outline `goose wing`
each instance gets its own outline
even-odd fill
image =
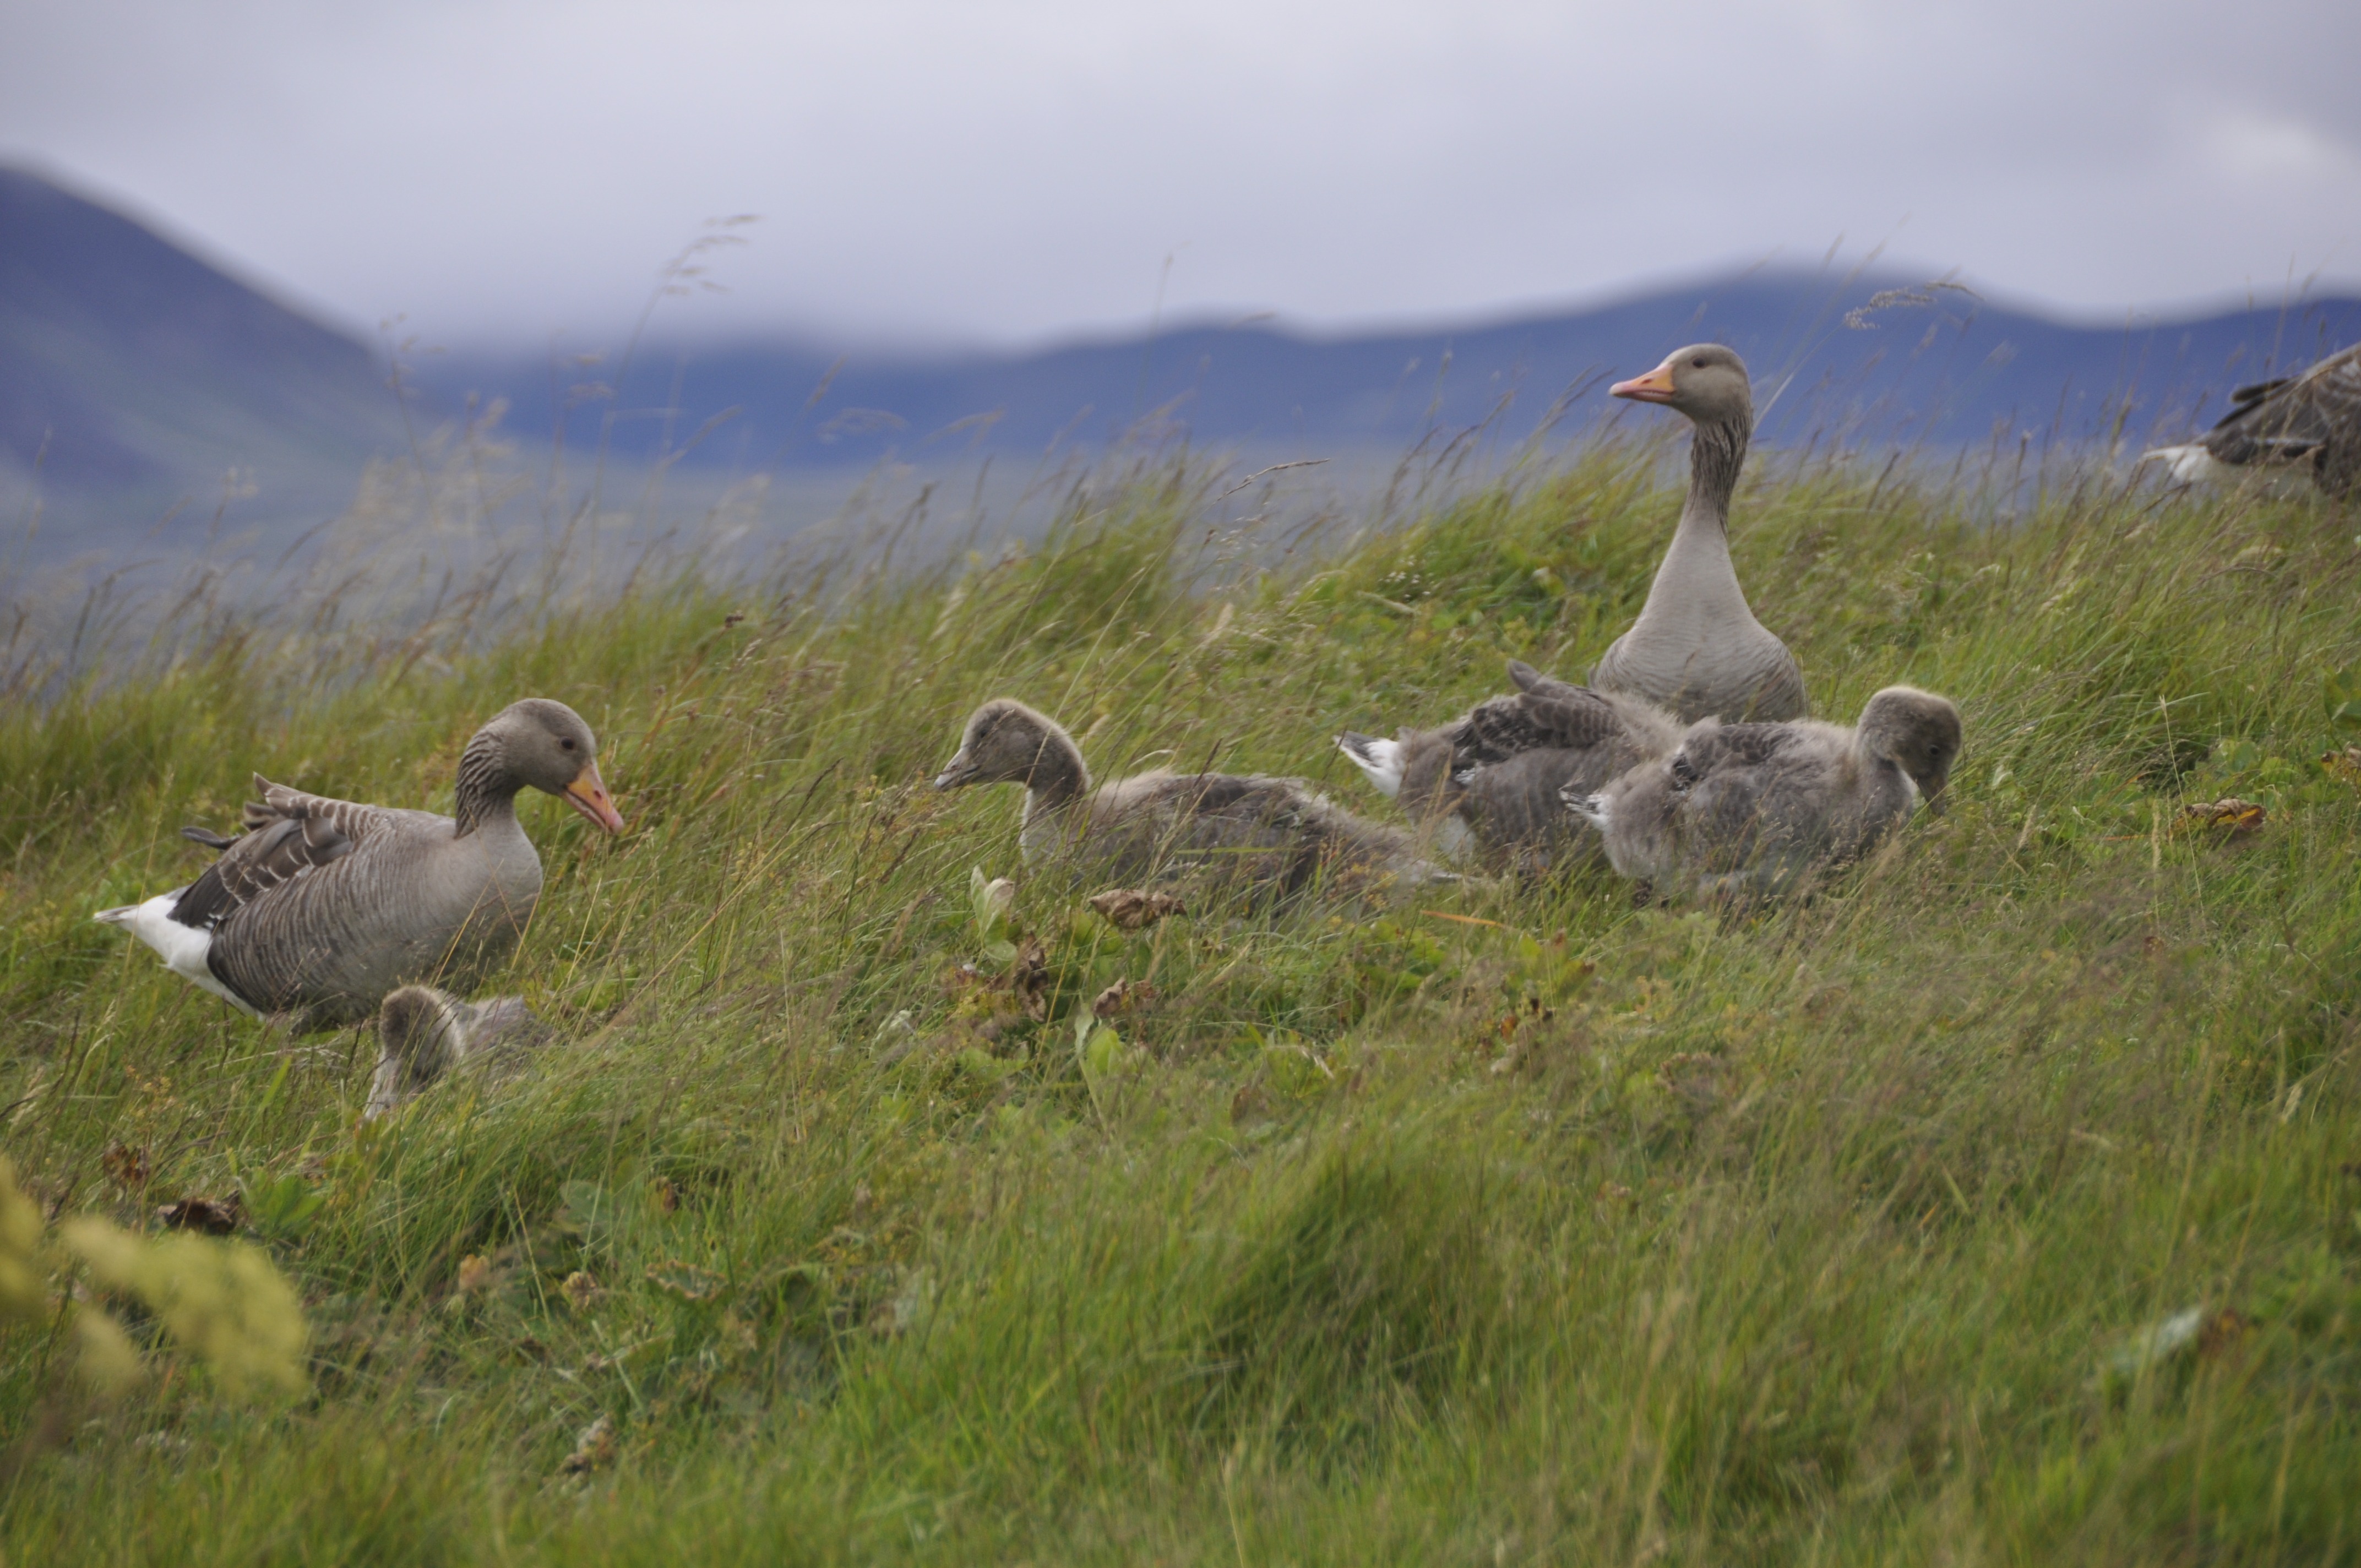
[[[1587,693],[1587,688],[1546,674],[1522,661],[1510,660],[1506,666],[1511,680],[1521,692],[1563,699],[1571,695]]]
[[[1174,779],[1174,801],[1184,819],[1197,826],[1201,837],[1209,829],[1216,839],[1229,845],[1273,845],[1291,840],[1319,816],[1312,802],[1292,781],[1259,775],[1202,774]]]
[[[2204,438],[2202,445],[2216,460],[2234,464],[2301,456],[2326,447],[2361,446],[2361,345],[2323,361],[2300,376],[2238,389],[2232,396],[2233,407]]]
[[[1548,750],[1587,750],[1612,738],[1620,721],[1609,702],[1587,689],[1543,677],[1517,695],[1490,697],[1471,710],[1463,723],[1454,764],[1460,769],[1501,762],[1532,751]]]
[[[1761,767],[1800,739],[1799,731],[1787,724],[1762,723],[1701,725],[1685,739],[1670,762],[1675,789],[1684,791],[1713,774]]]
[[[258,775],[254,781],[264,800],[247,804],[244,813],[245,832],[230,840],[201,829],[184,829],[184,835],[222,851],[214,863],[191,883],[174,905],[172,919],[184,925],[214,930],[236,911],[267,897],[271,892],[348,856],[363,843],[385,830],[392,819],[385,809],[313,795],[272,784]]]

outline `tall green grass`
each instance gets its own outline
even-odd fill
[[[2313,502],[2183,501],[2090,483],[2003,521],[1978,494],[1815,468],[1752,483],[1737,512],[1740,570],[1832,718],[1896,680],[1952,695],[1968,721],[1952,806],[1815,901],[1741,916],[1632,905],[1606,876],[1440,894],[1391,910],[1202,911],[1126,936],[1087,910],[1088,882],[1027,876],[1016,919],[1048,953],[1042,1019],[992,986],[968,877],[1018,872],[1011,794],[926,788],[974,702],[1005,692],[1059,715],[1104,775],[1160,762],[1308,774],[1373,811],[1329,738],[1443,718],[1498,687],[1509,655],[1576,676],[1635,612],[1678,501],[1643,455],[1613,449],[1434,508],[1401,531],[1285,556],[1204,535],[1206,491],[1187,466],[1074,495],[1041,546],[938,572],[755,584],[678,575],[405,649],[234,626],[164,666],[0,709],[0,1138],[49,1205],[137,1221],[167,1200],[298,1180],[324,1201],[263,1229],[313,1321],[313,1392],[291,1406],[237,1406],[161,1345],[145,1390],[107,1403],[73,1387],[54,1334],[0,1330],[0,1560],[34,1563],[623,1562],[2334,1563],[2361,1553],[2361,793],[2329,770],[2323,680],[2361,662],[2356,520]],[[315,791],[446,808],[456,751],[485,715],[527,693],[564,697],[593,722],[631,833],[597,841],[552,801],[525,808],[551,880],[512,980],[567,1036],[516,1085],[447,1084],[391,1122],[360,1125],[368,1037],[274,1038],[87,917],[192,872],[181,822],[229,820],[254,769]],[[2237,794],[2270,812],[2249,836],[2175,831],[2182,805]],[[1089,1001],[1119,977],[1153,982],[1154,1001],[1093,1036]],[[107,1175],[115,1145],[146,1152],[144,1189]]]

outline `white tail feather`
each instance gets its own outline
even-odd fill
[[[1568,789],[1561,797],[1570,811],[1603,834],[1609,830],[1611,818],[1610,806],[1606,796],[1598,794],[1581,794]]]
[[[206,959],[213,938],[211,931],[181,924],[170,917],[184,886],[157,896],[137,905],[119,906],[96,913],[93,919],[124,927],[163,959],[167,968],[251,1015],[259,1016],[258,1011],[234,993],[214,975]]]
[[[1388,799],[1398,798],[1402,781],[1403,763],[1400,745],[1396,741],[1347,732],[1338,738],[1338,748],[1360,768],[1375,788]]]
[[[2187,444],[2152,449],[2143,454],[2140,462],[2161,460],[2169,464],[2170,481],[2180,484],[2217,481],[2226,477],[2227,469],[2202,444]]]

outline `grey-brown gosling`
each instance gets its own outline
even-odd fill
[[[1012,783],[1027,788],[1019,842],[1028,863],[1059,857],[1082,858],[1107,875],[1129,880],[1187,865],[1281,896],[1316,888],[1358,893],[1391,883],[1407,886],[1450,877],[1421,856],[1411,835],[1359,818],[1329,802],[1301,780],[1262,775],[1185,774],[1159,770],[1094,785],[1076,743],[1057,722],[1016,700],[998,697],[981,706],[966,722],[958,751],[933,781],[937,789]]]
[[[250,1014],[275,1016],[298,1030],[357,1023],[370,1017],[384,996],[404,983],[430,981],[467,990],[506,960],[529,919],[543,883],[541,861],[515,816],[514,795],[527,786],[556,795],[606,832],[623,827],[596,765],[596,741],[588,726],[563,702],[531,697],[504,708],[474,735],[458,761],[455,817],[341,801],[254,779],[261,801],[245,806],[243,833],[232,839],[190,828],[183,834],[222,853],[194,882],[139,904],[99,912],[96,920],[121,926],[161,955],[170,969]]]
[[[521,1066],[528,1051],[549,1041],[551,1030],[518,996],[499,997],[478,1003],[469,1003],[433,987],[413,985],[401,988],[385,996],[379,1012],[380,1055],[364,1114],[366,1120],[384,1116],[456,1071],[508,1073]]]
[[[1567,806],[1599,830],[1617,872],[1664,889],[1774,894],[1793,889],[1816,872],[1861,857],[1905,820],[1922,799],[1936,813],[1963,738],[1958,709],[1946,698],[1907,686],[1892,686],[1872,696],[1854,728],[1806,719],[1778,724],[1724,724],[1709,719],[1691,728],[1671,756],[1631,770],[1595,793],[1567,792]]]
[[[1547,870],[1570,850],[1597,855],[1597,841],[1564,806],[1566,791],[1587,795],[1641,762],[1670,754],[1684,729],[1671,715],[1641,698],[1595,691],[1546,676],[1522,662],[1510,661],[1507,671],[1518,692],[1488,698],[1450,723],[1428,730],[1405,730],[1390,740],[1346,731],[1337,743],[1380,793],[1400,802],[1415,824],[1434,831],[1439,847],[1455,857],[1469,851],[1529,871]]]
[[[1590,674],[1592,688],[1640,697],[1692,722],[1712,716],[1731,721],[1777,721],[1802,718],[1809,711],[1802,673],[1791,651],[1755,618],[1738,579],[1729,548],[1729,510],[1751,438],[1753,418],[1748,373],[1741,358],[1728,347],[1708,344],[1677,349],[1651,373],[1612,386],[1614,397],[1664,405],[1686,416],[1693,423],[1690,485],[1679,522],[1638,620],[1608,650]]]

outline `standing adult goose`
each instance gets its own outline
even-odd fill
[[[1892,686],[1874,694],[1852,729],[1815,720],[1725,725],[1710,718],[1690,729],[1670,757],[1632,769],[1595,793],[1566,792],[1567,807],[1599,829],[1616,871],[1647,883],[1708,891],[1777,893],[1793,887],[1815,872],[1859,858],[1904,821],[1922,799],[1935,813],[1962,740],[1959,712],[1948,699],[1907,686]]]
[[[2150,450],[2141,460],[2167,460],[2174,482],[2234,478],[2235,469],[2290,464],[2310,457],[2315,483],[2323,493],[2342,499],[2361,492],[2361,345],[2353,345],[2318,363],[2301,375],[2240,388],[2232,392],[2232,409],[2197,443]]]
[[[595,737],[578,715],[560,702],[531,697],[503,709],[473,736],[459,759],[454,817],[313,795],[254,777],[262,800],[245,806],[243,834],[232,839],[189,828],[184,835],[221,850],[218,860],[192,883],[137,905],[102,911],[94,918],[124,927],[163,957],[169,968],[251,1014],[280,1016],[298,1030],[361,1022],[399,985],[430,980],[462,990],[506,960],[533,911],[543,882],[540,860],[515,816],[514,797],[528,785],[556,795],[609,833],[623,827],[596,766]]]
[[[1681,348],[1643,377],[1614,384],[1612,396],[1671,407],[1693,422],[1690,486],[1677,528],[1638,619],[1608,650],[1591,672],[1590,685],[1600,691],[1635,696],[1692,722],[1711,716],[1731,720],[1776,721],[1802,718],[1808,710],[1798,663],[1781,640],[1756,620],[1737,578],[1729,546],[1729,509],[1744,461],[1753,422],[1748,372],[1739,356],[1725,346],[1708,344]]]
[[[1521,870],[1543,871],[1588,836],[1562,805],[1565,792],[1592,793],[1631,766],[1669,753],[1679,741],[1683,726],[1660,708],[1636,696],[1595,691],[1549,677],[1518,660],[1507,666],[1518,692],[1488,698],[1448,724],[1426,730],[1403,730],[1392,740],[1346,731],[1337,744],[1381,793],[1401,804],[1415,824],[1433,828],[1445,852],[1455,855],[1471,846],[1488,859],[1509,859]]]
[[[1359,818],[1331,803],[1301,780],[1281,777],[1151,771],[1094,786],[1077,744],[1057,722],[1016,700],[997,697],[976,709],[964,727],[959,750],[933,781],[938,790],[1010,782],[1027,787],[1019,845],[1028,863],[1062,856],[1087,861],[1105,874],[1130,879],[1185,865],[1279,897],[1314,889],[1350,893],[1448,878],[1421,856],[1411,835]]]

